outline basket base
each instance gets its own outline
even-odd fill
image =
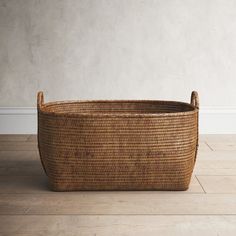
[[[85,185],[73,184],[73,185],[62,183],[50,183],[50,189],[53,191],[57,192],[76,191],[185,191],[189,189],[189,181],[186,182],[177,184],[169,184],[163,185],[159,184],[147,186],[123,185],[124,186],[120,185],[119,186],[111,185],[103,186]]]

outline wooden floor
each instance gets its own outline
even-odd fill
[[[53,235],[132,235],[194,235],[199,236],[236,235],[236,135],[201,135],[200,140],[200,149],[190,188],[187,192],[79,192],[59,193],[48,191],[47,180],[42,169],[37,150],[36,137],[31,135],[26,136],[0,135],[0,235],[22,236]]]

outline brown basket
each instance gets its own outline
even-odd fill
[[[43,103],[43,92],[38,92],[38,143],[41,160],[50,182],[52,189],[56,191],[89,190],[187,190],[189,185],[196,158],[198,142],[198,113],[199,105],[197,92],[192,92],[190,104],[181,102],[167,101],[72,101]]]

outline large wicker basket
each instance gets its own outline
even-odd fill
[[[56,191],[91,190],[184,190],[188,189],[196,158],[198,142],[198,113],[199,105],[197,92],[192,92],[190,104],[181,102],[167,101],[73,101],[44,103],[43,92],[38,92],[38,144],[42,163],[49,180],[52,189]]]

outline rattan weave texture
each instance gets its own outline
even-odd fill
[[[44,103],[43,93],[39,92],[37,97],[38,117],[38,143],[41,160],[51,186],[52,190],[59,191],[92,190],[184,190],[188,189],[197,154],[198,138],[198,114],[199,104],[197,92],[193,91],[190,104],[181,102],[165,101],[76,101]]]

